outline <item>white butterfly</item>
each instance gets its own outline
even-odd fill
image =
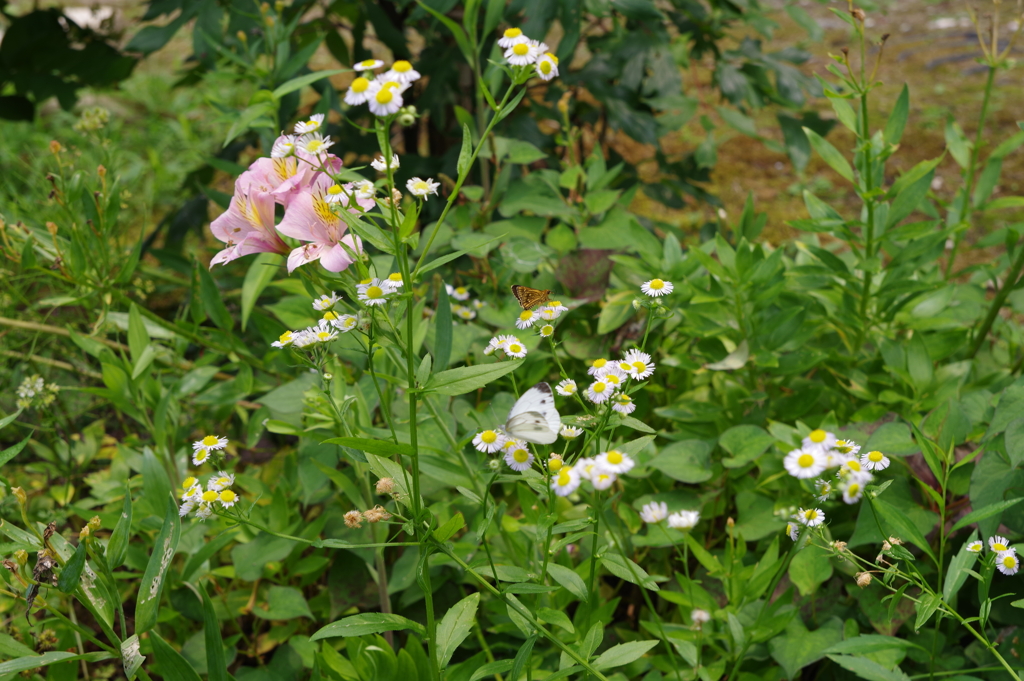
[[[505,426],[505,431],[508,436],[537,444],[551,444],[556,440],[561,427],[560,415],[554,405],[554,400],[551,388],[547,382],[540,382],[524,393],[513,406],[509,413]]]

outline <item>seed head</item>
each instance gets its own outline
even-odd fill
[[[864,588],[870,585],[872,579],[872,575],[867,572],[859,572],[855,574],[856,583],[860,588]]]
[[[376,493],[384,495],[392,493],[395,487],[395,482],[393,478],[385,477],[378,480],[376,484]]]
[[[347,512],[344,516],[344,521],[347,527],[354,529],[361,527],[363,516],[359,511],[354,510]]]

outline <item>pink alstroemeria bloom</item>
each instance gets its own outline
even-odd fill
[[[362,252],[362,241],[354,235],[346,235],[347,225],[332,209],[332,205],[324,196],[335,183],[328,175],[320,172],[309,188],[301,190],[288,206],[285,215],[278,227],[278,232],[309,243],[292,250],[288,258],[288,270],[292,273],[297,267],[319,259],[326,271],[337,272],[344,270],[354,262],[353,254]],[[348,195],[355,192],[351,185],[344,185],[345,197],[335,205],[341,208],[348,205]],[[375,205],[371,198],[357,201],[366,210]],[[348,209],[354,213],[359,211]]]
[[[321,158],[314,157],[298,149],[293,155],[279,158],[263,157],[256,160],[236,181],[236,185],[255,186],[261,191],[273,194],[277,201],[287,207],[295,196],[313,180],[317,169],[323,163],[331,167],[340,166],[340,161],[328,153]]]
[[[235,194],[228,209],[211,223],[211,231],[217,239],[227,244],[227,248],[223,249],[211,260],[210,267],[219,264],[224,264],[242,256],[263,252],[288,253],[289,248],[275,232],[275,199],[272,194],[259,191],[238,181],[235,186]]]

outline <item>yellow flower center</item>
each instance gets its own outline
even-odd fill
[[[334,195],[338,195],[343,192],[343,188],[339,185],[335,184],[330,187],[327,191],[328,194]],[[329,302],[329,299],[325,299],[326,302]]]
[[[218,444],[219,440],[216,436],[209,435],[204,437],[202,441],[202,444],[207,447],[210,447]]]
[[[812,509],[805,511],[804,516],[808,520],[815,520],[818,516],[816,509]]]
[[[384,293],[382,288],[378,286],[369,286],[366,291],[367,297],[371,299],[378,299],[383,297]]]
[[[518,344],[513,343],[508,346],[508,349],[510,353],[518,353],[522,351],[522,346]]]
[[[549,301],[549,307],[555,308],[560,307],[561,307],[561,302],[559,301]]]
[[[654,290],[658,290],[663,289],[665,285],[663,280],[655,278],[657,279],[650,280],[649,287]]]
[[[464,295],[468,293],[468,290],[464,287],[456,287],[455,292],[459,295]]]
[[[552,63],[546,60],[540,63],[539,68],[541,72],[545,75],[549,75],[552,70]]]
[[[810,454],[805,453],[799,456],[797,461],[798,465],[802,468],[808,468],[813,466],[815,462],[815,458]]]
[[[357,77],[352,83],[350,87],[352,91],[358,93],[362,93],[366,91],[369,87],[370,81],[364,77]]]
[[[614,385],[618,385],[620,381],[619,377],[613,374],[609,375],[605,379],[607,383]]]
[[[638,372],[642,373],[647,370],[646,363],[639,361],[637,361],[632,364],[632,368],[636,369]]]
[[[218,497],[218,493],[214,491],[210,490],[203,493],[201,498],[205,502],[211,502],[215,501]]]
[[[225,490],[220,493],[220,497],[221,501],[229,503],[236,501],[237,495],[233,491],[229,490]]]
[[[846,464],[849,469],[858,472],[862,470],[861,465],[859,461],[855,459],[851,459]]]
[[[317,337],[319,341],[324,341],[328,340],[330,336],[330,332],[324,331],[320,331],[317,333]]]
[[[1003,566],[1007,568],[1014,568],[1016,565],[1016,558],[1011,555],[1003,557],[1002,562]]]
[[[563,464],[562,460],[558,458],[551,458],[548,463],[548,467],[551,472],[558,472],[562,468]]]
[[[392,67],[393,70],[400,73],[405,73],[412,70],[412,66],[410,62],[406,60],[399,60],[394,63]]]
[[[820,429],[816,429],[810,433],[809,437],[812,442],[819,443],[823,442],[826,438],[826,432]]]
[[[324,314],[323,319],[330,321],[330,320],[334,320],[338,319],[338,315],[332,311],[326,311]]]
[[[624,395],[619,395],[617,400],[620,405],[629,405],[632,401],[631,397]]]
[[[993,551],[998,552],[1006,551],[1008,547],[1004,544],[1000,543],[996,542],[998,543],[993,543],[991,547]]]
[[[550,52],[547,52],[546,55],[556,66],[559,62],[557,56]]]
[[[383,88],[375,96],[376,101],[380,104],[388,104],[392,101],[394,96],[389,89]]]
[[[541,329],[541,335],[548,336],[552,334],[555,328],[551,325],[544,325]]]
[[[413,184],[413,190],[417,192],[421,192],[425,193],[429,192],[430,187],[426,181],[421,180]]]
[[[493,444],[498,438],[498,434],[494,431],[488,430],[481,433],[481,439],[484,443],[489,444]]]
[[[571,477],[569,473],[569,469],[562,468],[560,472],[556,481],[557,484],[562,487],[567,486],[571,483]]]
[[[323,146],[323,142],[317,139],[313,139],[308,141],[306,145],[306,150],[311,153],[315,153],[320,150]]]
[[[182,488],[187,490],[193,486],[197,481],[195,477],[190,476],[185,479],[182,484]]]
[[[613,450],[607,453],[607,461],[612,464],[615,465],[621,464],[623,461],[623,456],[619,451]]]
[[[513,53],[518,56],[524,56],[528,54],[529,50],[529,46],[525,43],[520,43],[513,46]]]
[[[279,336],[279,342],[284,343],[290,342],[292,339],[292,331],[287,331]]]
[[[504,31],[504,37],[509,38],[514,38],[518,37],[523,34],[521,28],[509,28]]]
[[[856,483],[852,483],[848,488],[848,496],[853,497],[859,495],[860,485]]]
[[[365,60],[359,64],[365,68],[370,68],[375,66],[376,60],[372,59],[367,59],[369,60]]]
[[[401,282],[403,281],[401,273],[391,273],[388,278],[390,281],[397,282]]]
[[[512,455],[514,460],[519,463],[524,463],[528,460],[529,456],[529,451],[522,449],[517,449]]]
[[[360,284],[363,285],[369,284],[372,280],[373,279],[365,279],[360,281]]]
[[[867,457],[871,462],[878,463],[883,460],[884,456],[880,451],[873,451],[868,453]]]
[[[596,382],[592,387],[593,391],[598,394],[603,393],[607,389],[607,385],[602,382]]]
[[[526,311],[521,312],[519,316],[520,320],[525,321],[531,320],[534,314],[530,311],[526,310]]]
[[[196,453],[195,458],[196,462],[201,463],[207,459],[209,454],[208,450],[202,449]]]
[[[597,359],[592,362],[592,367],[597,368],[603,368],[607,363],[607,359]]]

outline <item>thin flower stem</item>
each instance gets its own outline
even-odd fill
[[[595,588],[597,569],[597,560],[598,544],[600,532],[600,517],[602,513],[602,506],[599,495],[595,495],[594,513],[595,517],[594,528],[594,535],[592,541],[590,563],[590,572],[588,588],[588,629],[590,625],[590,620],[596,607],[596,597]]]
[[[1002,288],[998,291],[992,302],[984,320],[975,335],[970,349],[967,355],[969,359],[974,358],[987,338],[988,334],[1008,295],[1014,289],[1024,267],[1024,239],[1018,243],[1018,252],[1017,256],[1004,280]]]

